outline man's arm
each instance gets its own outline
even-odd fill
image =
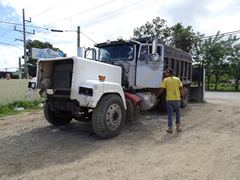
[[[165,88],[160,88],[160,90],[156,97],[157,99],[158,97],[159,96],[164,92]]]
[[[179,87],[181,93],[181,97],[185,96],[184,95],[183,87]]]

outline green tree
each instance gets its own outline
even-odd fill
[[[193,47],[193,43],[194,45],[195,41],[197,41],[204,36],[202,33],[202,36],[199,32],[195,33],[192,27],[193,26],[189,26],[185,28],[184,27],[182,24],[183,23],[177,23],[176,25],[171,27],[171,36],[170,41],[171,39],[171,44],[175,47],[183,50],[184,51],[189,53]]]
[[[199,41],[194,48],[194,58],[196,62],[201,62],[206,70],[207,84],[207,88],[209,91],[209,85],[210,79],[213,75],[216,79],[215,84],[215,91],[217,88],[217,84],[221,76],[222,76],[229,73],[229,65],[226,60],[230,53],[231,48],[234,43],[239,39],[235,36],[230,35],[228,39],[226,40],[220,40],[224,37],[220,33],[220,31],[218,31],[214,38],[212,36],[207,39],[203,41]]]
[[[218,61],[216,60],[220,60],[221,52],[221,47],[219,42],[223,36],[224,35],[220,35],[220,31],[219,30],[214,38],[210,36],[209,38],[198,42],[194,44],[194,48],[191,52],[195,55],[193,57],[195,61],[201,63],[205,69],[206,70],[207,86],[207,90],[209,90],[209,86],[210,80],[215,71],[213,69],[217,67]],[[215,87],[216,89],[216,85],[215,83]]]
[[[54,48],[53,45],[48,42],[42,42],[38,40],[31,41],[33,40],[29,39],[28,43],[26,45],[27,50],[28,48],[28,52],[30,52],[30,50],[32,47],[37,48],[43,49],[45,48],[49,48],[55,51],[58,51],[63,52],[58,48]],[[38,60],[34,59],[29,58],[29,61],[27,63],[28,72],[30,76],[35,77],[36,75],[36,68],[37,64],[36,66],[37,61]],[[66,54],[64,54],[64,57],[66,57]]]
[[[170,45],[183,50],[189,53],[195,41],[204,36],[205,35],[200,35],[200,33],[199,32],[195,33],[191,25],[186,28],[180,23],[178,23],[170,28],[166,25],[166,20],[159,18],[161,17],[157,17],[154,19],[152,19],[152,22],[148,22],[141,26],[137,28],[134,28],[133,33],[133,37],[136,38],[141,38],[145,37],[154,36],[160,39],[162,39],[164,44],[170,44]]]
[[[164,43],[167,43],[171,34],[171,30],[166,24],[167,21],[163,19],[159,18],[161,17],[157,17],[154,19],[152,19],[152,22],[147,21],[144,25],[140,26],[141,27],[134,28],[133,33],[133,38],[141,38],[145,37],[154,36],[158,38],[163,40]]]
[[[240,44],[236,44],[236,46],[235,44],[230,52],[230,57],[229,55],[228,59],[230,63],[231,70],[230,71],[230,75],[236,79],[236,83],[235,90],[238,90],[238,82],[240,79]]]

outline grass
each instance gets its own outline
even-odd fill
[[[218,82],[216,91],[236,91],[235,88],[236,85],[235,84],[225,83],[219,83]],[[210,83],[209,86],[209,90],[211,91],[215,91],[215,85],[214,83]],[[240,84],[238,87],[238,91],[240,91]],[[205,84],[205,88],[207,88],[207,84]]]
[[[209,86],[209,91],[233,91],[233,92],[235,91],[236,93],[235,87],[236,85],[235,84],[227,83],[218,83],[217,85],[217,89],[215,90],[215,83],[210,83]],[[192,84],[194,86],[198,86],[198,83],[195,81],[193,81]],[[205,82],[205,90],[207,90],[207,82]],[[240,83],[238,86],[238,90],[237,92],[240,91]]]
[[[44,109],[39,107],[39,104],[43,103],[44,105],[45,101],[32,101],[34,102],[26,101],[17,101],[15,102],[10,104],[4,105],[0,105],[0,117],[3,117],[9,115],[15,115],[19,113],[20,112],[32,110],[42,109]],[[19,107],[17,108],[23,107],[24,109],[25,110],[19,111],[14,109],[15,107]]]

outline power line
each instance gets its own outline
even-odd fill
[[[36,17],[44,13],[57,7],[67,2],[68,1],[70,0],[67,0],[61,3],[56,5],[56,4],[53,6],[45,10],[44,10],[41,12],[31,17]]]
[[[52,23],[46,25],[46,26],[50,25],[66,20],[79,15],[82,14],[86,13],[101,7],[111,3],[115,0],[112,0],[112,1],[105,3],[95,7],[82,12],[69,17],[63,19]],[[0,23],[2,23],[16,25],[22,26],[22,24],[14,23],[12,22],[0,21]],[[42,29],[49,30],[49,28],[47,28],[36,26],[26,25],[26,27],[40,28]],[[48,9],[36,15],[37,16],[51,9],[51,8]],[[53,6],[52,8],[54,8]]]
[[[200,38],[193,39],[193,40],[181,43],[176,43],[175,45],[183,44],[192,43],[190,42],[195,42],[203,40],[206,40],[211,37],[214,37],[223,35],[223,38],[225,36],[239,34],[240,32],[240,30],[236,30],[238,31],[233,31],[220,34],[216,35],[207,36]]]
[[[111,1],[106,3],[105,3],[95,7],[82,12],[68,17],[61,20],[59,20],[55,22],[49,24],[47,25],[51,25],[57,23],[58,23],[71,18],[77,16],[81,14],[84,14],[93,10],[104,6],[113,2],[114,0]]]
[[[148,7],[149,6],[156,4],[156,1],[151,1],[153,2],[148,3],[147,7],[146,4],[143,5],[136,8],[130,10],[124,13],[121,13],[116,15],[109,18],[110,17],[104,18],[99,20],[99,22],[104,20],[107,19],[111,19],[121,15],[121,14],[125,14],[129,12],[129,11],[136,10]],[[114,0],[113,1],[103,4],[99,6],[97,6],[91,9],[89,9],[85,11],[74,15],[67,18],[65,18],[61,20],[48,24],[49,25],[59,22],[63,21],[76,16],[82,14],[89,12],[93,10],[101,7],[113,2]],[[45,30],[49,30],[49,28],[41,27],[37,26],[25,25],[28,27],[40,28]],[[143,1],[139,1],[139,2],[132,4],[128,6],[126,6],[117,10],[118,11],[122,10],[126,8],[129,8],[129,6],[132,6],[141,2]],[[0,21],[2,23],[17,25],[22,26],[22,24],[15,23],[9,22]],[[90,22],[92,23],[88,23],[84,25],[85,27],[90,25],[96,22]],[[110,14],[114,12],[117,12],[115,11],[108,13],[102,16],[105,16]],[[157,3],[159,3],[158,1]],[[41,30],[40,32],[42,32]]]
[[[129,5],[114,11],[108,13],[98,17],[98,18],[106,16],[106,18],[99,19],[97,22],[95,19],[94,19],[83,22],[83,24],[81,24],[81,27],[87,27],[97,23],[99,23],[105,20],[113,19],[113,18],[117,17],[130,13],[130,12],[145,8],[156,4],[164,1],[166,0],[159,1],[161,2],[156,2],[156,0],[153,1],[149,3],[144,4],[124,12],[122,12],[118,14],[111,16],[109,15],[111,14],[126,8],[130,8],[129,7],[139,3],[143,1],[140,1],[136,3]],[[91,21],[93,22],[88,22]]]
[[[0,54],[0,55],[9,56],[18,57],[20,56],[6,54]]]
[[[81,31],[80,33],[82,34],[90,40],[95,43],[96,43],[96,42],[92,40],[92,39],[87,36]]]
[[[12,31],[14,31],[10,29],[12,29],[12,27],[10,28],[6,31],[0,35],[0,39],[1,38],[5,36],[11,32]]]
[[[14,25],[23,26],[22,24],[14,23],[12,22],[0,21],[0,23],[2,23]],[[39,28],[47,30],[48,30],[50,29],[38,26],[26,25],[24,26],[28,27]]]
[[[12,46],[20,49],[23,50],[22,48],[9,44],[1,42],[0,43],[1,44]]]

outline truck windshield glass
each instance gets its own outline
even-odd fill
[[[103,47],[99,49],[99,56],[98,61],[111,61],[118,60],[129,61],[133,60],[133,46],[131,45],[119,45],[117,46]]]

